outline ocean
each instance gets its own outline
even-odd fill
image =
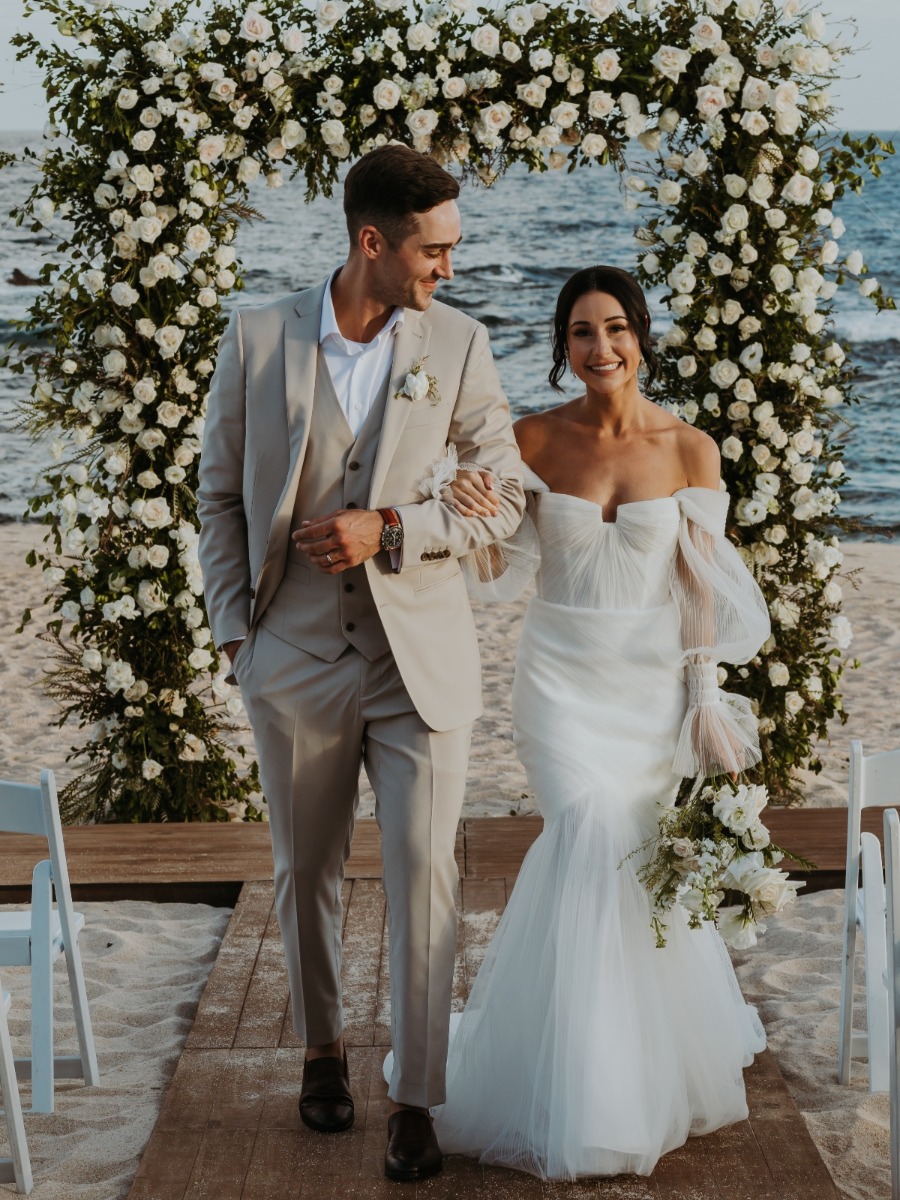
[[[515,414],[558,403],[548,384],[550,322],[558,289],[573,271],[591,263],[611,263],[631,270],[636,262],[636,245],[632,235],[640,214],[626,211],[616,171],[593,166],[569,175],[560,170],[533,176],[515,167],[491,189],[468,183],[461,194],[464,239],[454,256],[455,279],[440,286],[439,298],[464,310],[488,326],[500,376]],[[879,313],[850,286],[838,298],[835,316],[836,335],[851,343],[862,404],[845,409],[844,458],[849,474],[840,513],[865,519],[871,525],[900,531],[900,472],[897,468],[895,428],[900,414],[900,313]],[[236,245],[245,270],[245,289],[229,302],[250,305],[316,283],[345,257],[346,237],[339,197],[304,203],[304,180],[299,176],[277,191],[256,185],[249,200],[267,219],[242,226]],[[848,228],[841,247],[861,250],[871,270],[894,296],[900,299],[900,233],[896,216],[900,202],[900,156],[884,163],[882,177],[870,181],[861,196],[850,196],[835,207]],[[52,246],[49,236],[16,226],[6,214],[25,199],[37,174],[34,164],[17,163],[0,172],[0,348],[6,343],[37,289],[7,282],[15,269],[33,277]],[[49,457],[48,442],[33,442],[16,427],[16,406],[28,392],[27,378],[0,371],[0,520],[21,519]],[[33,133],[0,133],[0,150],[19,151],[40,137]],[[668,323],[662,306],[651,301],[657,333]]]

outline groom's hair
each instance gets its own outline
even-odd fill
[[[568,363],[568,326],[573,307],[580,296],[593,292],[600,292],[613,296],[621,305],[639,344],[647,376],[647,388],[651,387],[658,372],[658,363],[651,334],[651,318],[644,293],[637,281],[631,274],[617,267],[600,265],[581,269],[567,280],[558,296],[551,335],[553,365],[549,375],[549,382],[555,390],[562,391],[560,384]]]
[[[375,149],[360,158],[347,173],[344,188],[344,210],[351,244],[355,244],[360,230],[367,225],[375,226],[393,249],[397,248],[413,230],[416,214],[425,212],[448,200],[456,199],[460,190],[459,182],[430,157],[401,144],[390,144]]]

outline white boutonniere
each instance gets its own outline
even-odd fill
[[[396,399],[406,399],[414,403],[428,398],[433,406],[441,403],[441,398],[436,377],[427,373],[424,368],[425,357],[413,363],[407,372],[403,386],[395,394]]]

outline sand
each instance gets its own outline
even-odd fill
[[[25,1114],[26,1133],[34,1178],[33,1200],[116,1200],[126,1196],[155,1122],[162,1095],[173,1072],[231,911],[202,905],[123,901],[77,904],[87,920],[80,939],[101,1080],[99,1087],[86,1088],[74,1079],[57,1082],[54,1114]],[[29,1054],[30,972],[24,968],[4,968],[2,986],[13,997],[8,1021],[16,1055]],[[59,959],[55,971],[57,1054],[78,1052],[64,963]],[[0,1119],[0,1156],[9,1156],[5,1125]],[[23,1109],[30,1103],[30,1084],[21,1084]],[[0,1195],[14,1194],[14,1188],[0,1186]]]
[[[67,1081],[59,1086],[57,1114],[26,1118],[39,1200],[117,1200],[125,1195],[152,1127],[164,1084],[172,1072],[227,918],[227,910],[190,905],[120,903],[80,905],[89,919],[83,942],[103,1084],[89,1091]],[[888,1096],[868,1094],[863,1066],[857,1066],[849,1089],[836,1084],[837,1018],[840,979],[842,891],[802,897],[788,914],[774,921],[756,949],[734,955],[739,978],[747,998],[758,1006],[773,1049],[815,1141],[843,1195],[850,1200],[886,1200],[890,1194]],[[845,570],[862,570],[856,589],[845,583],[846,613],[856,629],[852,650],[862,666],[845,678],[846,727],[833,721],[830,742],[823,747],[824,771],[805,780],[808,805],[846,804],[847,750],[850,736],[862,737],[868,752],[900,746],[900,714],[890,695],[900,659],[900,545],[855,543],[846,548]],[[42,531],[35,527],[8,525],[0,528],[0,685],[5,700],[0,728],[0,777],[33,778],[39,765],[52,765],[63,784],[73,773],[64,760],[76,732],[53,727],[54,708],[38,687],[49,651],[32,633],[13,633],[24,605],[39,609],[43,588],[40,576],[21,562]],[[481,816],[533,811],[533,804],[512,747],[509,711],[511,667],[523,604],[483,608],[476,614],[483,650],[486,714],[475,732],[465,814]],[[19,1040],[26,1034],[27,980],[7,970],[3,985],[13,993],[12,1030]],[[360,813],[372,813],[372,794],[364,786]]]

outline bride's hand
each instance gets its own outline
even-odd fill
[[[499,513],[499,501],[493,487],[493,474],[489,471],[471,471],[459,470],[454,481],[446,490],[450,492],[452,506],[463,515],[467,517],[492,517]]]

